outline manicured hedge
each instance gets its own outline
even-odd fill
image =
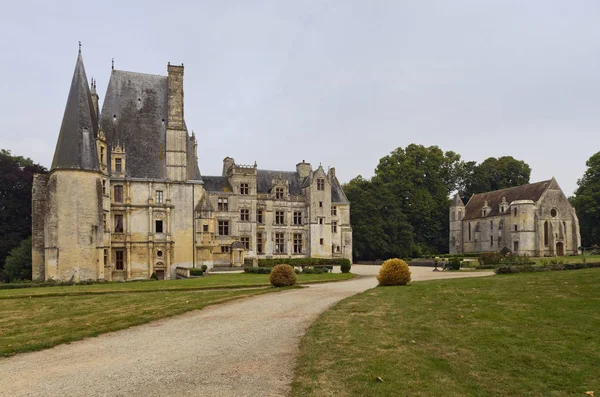
[[[308,266],[314,267],[317,266],[340,266],[344,265],[347,266],[351,265],[350,259],[342,258],[272,258],[268,259],[258,259],[258,267],[272,267],[279,264],[287,264],[295,267]],[[245,266],[252,266],[254,260],[250,259],[245,259]]]
[[[204,272],[201,268],[190,268],[189,271],[191,276],[203,276]]]
[[[503,266],[496,269],[493,271],[497,274],[510,274],[528,272],[562,271],[563,270],[575,270],[591,268],[600,268],[600,263],[566,263],[568,264],[535,265],[520,265]]]
[[[269,267],[245,267],[244,270],[245,273],[258,274],[270,274],[271,272],[271,268]]]

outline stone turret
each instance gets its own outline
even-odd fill
[[[463,249],[462,244],[462,219],[465,213],[465,207],[463,202],[458,193],[454,197],[450,206],[449,214],[450,218],[450,244],[449,249],[451,254],[461,253]]]
[[[310,163],[306,163],[303,159],[302,162],[297,164],[296,166],[296,170],[301,180],[302,180],[308,176],[309,176],[312,171],[312,168]]]
[[[34,199],[32,230],[35,240],[32,247],[33,262],[32,267],[34,279],[75,280],[104,279],[104,268],[101,263],[103,238],[101,166],[97,150],[98,120],[93,98],[85,72],[80,47],[73,76],[53,161],[48,177],[36,177],[32,194]]]

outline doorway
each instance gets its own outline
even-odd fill
[[[165,271],[163,270],[156,270],[155,273],[158,279],[160,280],[164,280],[165,278]]]
[[[564,256],[564,246],[563,242],[557,242],[556,245],[556,255],[559,256]]]

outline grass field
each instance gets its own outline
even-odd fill
[[[294,396],[577,396],[589,391],[600,391],[600,269],[497,276],[486,278],[431,281],[414,283],[406,287],[379,287],[345,300],[319,318],[303,339],[292,392]]]
[[[269,285],[269,275],[247,274],[220,274],[199,278],[167,281],[114,283],[87,285],[0,290],[0,357],[27,351],[38,350],[112,331],[118,330],[202,308],[208,305],[223,302],[237,298],[278,291],[274,288],[246,289],[230,289],[234,287],[260,287]],[[355,277],[351,274],[309,274],[297,276],[298,283],[304,283],[343,280]]]
[[[8,289],[0,290],[0,299],[22,296],[56,296],[88,294],[97,294],[121,292],[151,292],[181,290],[194,290],[228,288],[236,288],[269,286],[269,274],[259,274],[235,273],[233,274],[216,274],[198,278],[174,280],[133,282],[120,282],[101,284],[46,287],[14,289]],[[350,273],[326,273],[322,274],[297,274],[297,284],[309,283],[346,280],[356,276]]]

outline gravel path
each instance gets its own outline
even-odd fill
[[[364,275],[352,281],[313,285],[306,288],[248,298],[191,312],[180,316],[36,352],[0,359],[0,395],[18,396],[284,396],[288,392],[295,362],[299,341],[308,326],[324,311],[342,299],[376,286],[377,266],[353,266],[353,272]],[[414,280],[482,276],[492,274],[489,272],[455,273],[432,272],[430,268],[411,268]]]

